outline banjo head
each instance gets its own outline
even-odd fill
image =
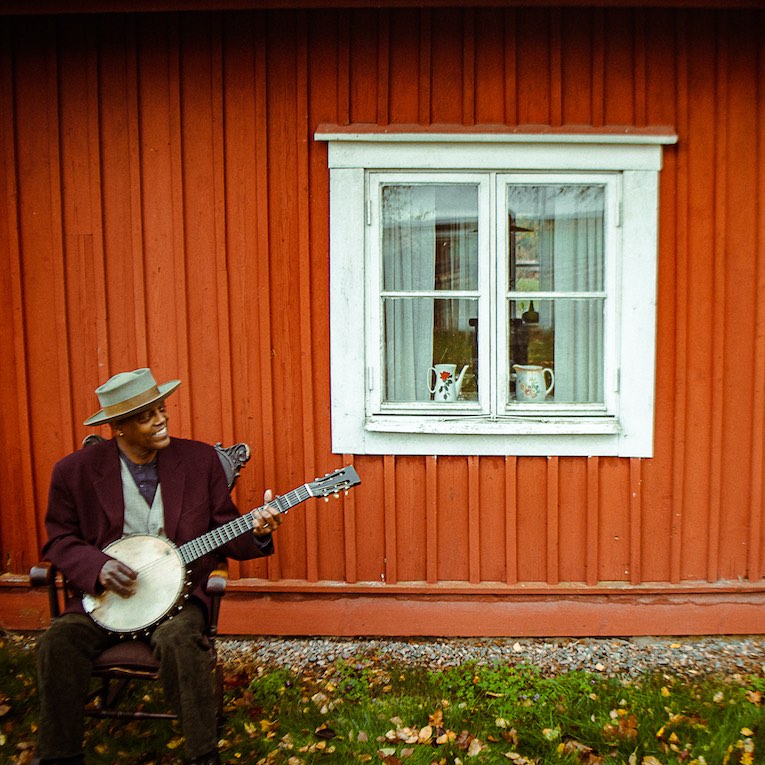
[[[107,591],[98,596],[84,595],[83,600],[84,609],[94,621],[108,631],[119,633],[140,632],[153,626],[172,611],[182,598],[185,588],[186,571],[177,548],[168,540],[148,535],[131,535],[117,540],[104,548],[104,552],[127,565],[138,573],[136,592],[129,597],[124,598],[111,591]]]

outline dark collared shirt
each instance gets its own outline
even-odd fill
[[[150,507],[152,506],[159,482],[156,455],[150,463],[144,464],[135,464],[120,451],[120,456],[128,468],[138,488],[140,493]]]

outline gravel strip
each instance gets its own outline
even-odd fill
[[[284,667],[299,671],[309,666],[322,668],[338,660],[367,659],[393,663],[402,662],[435,670],[458,666],[471,660],[479,664],[534,665],[546,676],[577,670],[599,673],[609,676],[633,676],[655,671],[692,676],[708,674],[765,674],[765,637],[715,637],[698,638],[562,639],[497,638],[429,639],[265,638],[218,639],[218,649],[224,662],[243,662],[266,668]]]

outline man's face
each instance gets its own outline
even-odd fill
[[[171,443],[167,426],[168,420],[165,403],[161,402],[155,406],[120,422],[116,424],[115,430],[121,434],[120,438],[126,450],[136,457],[144,459],[151,459],[156,451],[166,448]]]

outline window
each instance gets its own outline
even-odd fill
[[[651,455],[653,426],[658,185],[662,143],[675,142],[670,134],[450,135],[353,133],[337,131],[316,134],[328,142],[331,188],[331,360],[333,449],[351,453]]]

